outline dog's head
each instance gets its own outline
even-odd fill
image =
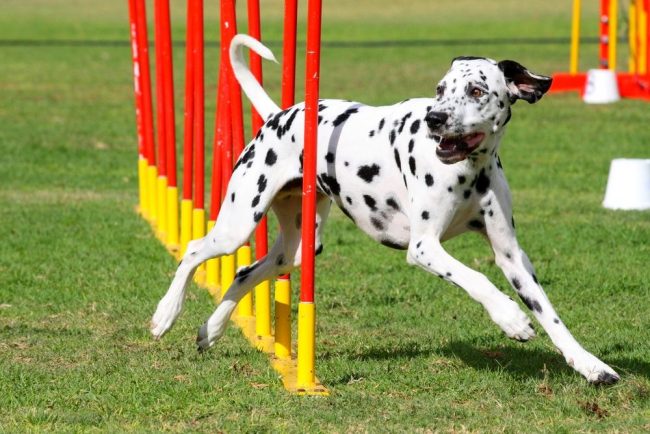
[[[451,68],[437,86],[435,103],[425,118],[430,134],[437,142],[436,154],[443,163],[452,164],[463,160],[472,155],[490,152],[499,140],[490,140],[500,133],[511,117],[510,106],[520,99],[533,103],[539,100],[550,88],[552,78],[532,73],[519,63],[509,60],[498,62],[490,59],[474,57],[459,57],[453,60]]]

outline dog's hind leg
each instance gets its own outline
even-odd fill
[[[301,235],[300,229],[301,219],[301,196],[290,196],[276,199],[273,204],[274,211],[278,218],[281,232],[279,236],[269,253],[265,257],[248,267],[238,270],[233,283],[225,294],[223,299],[215,311],[200,329],[197,338],[197,343],[199,350],[206,349],[214,344],[224,333],[231,315],[241,299],[258,284],[265,280],[273,278],[280,274],[288,273],[293,267],[300,265]],[[328,198],[321,198],[318,203],[317,217],[318,233],[322,231],[329,209],[330,203]]]

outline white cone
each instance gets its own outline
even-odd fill
[[[641,210],[650,209],[650,159],[614,159],[611,163],[610,169],[603,206],[610,209],[637,210]]]
[[[618,88],[616,75],[615,71],[607,69],[590,69],[587,74],[587,78],[583,98],[583,102],[590,104],[603,104],[615,102],[621,99]]]

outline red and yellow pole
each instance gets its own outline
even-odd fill
[[[262,337],[271,338],[271,328],[270,287],[270,282],[266,280],[257,285],[254,290],[255,296],[255,332],[258,337]],[[255,257],[258,261],[265,257],[268,253],[268,231],[267,218],[265,215],[259,223],[255,233]],[[249,26],[248,33],[258,40],[262,41],[261,32],[260,7],[260,0],[248,0],[247,4],[248,8],[248,20]],[[261,57],[251,51],[250,54],[250,67],[253,74],[260,83],[263,84],[262,63]],[[263,120],[253,107],[251,109],[251,120],[252,134],[254,137],[263,124]]]
[[[321,0],[308,0],[308,15],[306,67],[305,102],[305,135],[304,154],[302,220],[302,267],[300,300],[298,314],[298,344],[297,385],[298,389],[312,389],[315,385],[315,317],[314,294],[315,272],[315,232],[316,210],[316,163],[318,131],[317,127],[320,65],[321,21],[322,7]]]
[[[192,212],[193,208],[192,195],[193,173],[193,144],[194,122],[194,57],[193,53],[195,42],[194,42],[193,19],[194,4],[188,0],[187,7],[186,54],[185,77],[184,125],[183,146],[183,178],[181,208],[180,219],[180,257],[184,255],[188,244],[192,237]]]
[[[222,197],[227,200],[226,196],[227,187],[232,171],[233,159],[232,106],[231,87],[231,69],[229,65],[229,44],[234,34],[231,27],[235,25],[234,6],[231,0],[221,0],[220,5],[220,13],[221,17],[220,24],[221,53],[220,60],[220,100],[224,102],[219,108],[219,115],[222,120],[223,132],[223,144],[221,161],[222,167]],[[220,257],[221,277],[221,297],[223,297],[234,280],[236,264],[235,254],[231,254]]]

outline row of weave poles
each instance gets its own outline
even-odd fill
[[[179,199],[177,172],[173,59],[169,0],[154,0],[155,81],[151,75],[145,0],[129,0],[130,22],[138,145],[139,209],[144,218],[151,223],[157,236],[177,258],[181,258],[190,240],[202,237],[215,225],[233,166],[244,147],[245,139],[241,90],[233,74],[229,59],[230,42],[237,32],[235,0],[220,0],[220,62],[216,95],[217,104],[214,128],[213,154],[208,219],[206,223],[205,194],[205,122],[204,9],[203,0],[188,0],[185,58],[185,77],[182,152],[182,195]],[[289,275],[281,276],[275,282],[274,322],[271,317],[271,282],[265,282],[255,287],[254,298],[250,294],[240,301],[235,321],[253,345],[270,354],[273,366],[281,373],[286,389],[305,394],[328,394],[315,377],[315,343],[314,264],[316,201],[316,153],[321,34],[321,0],[308,0],[305,87],[305,139],[303,179],[301,284],[298,317],[297,355],[291,352],[291,293]],[[252,248],[248,243],[234,254],[207,261],[195,274],[195,282],[208,288],[218,302],[234,279],[236,269],[251,264]],[[298,7],[297,0],[285,0],[282,76],[282,109],[293,105],[295,96],[296,44]],[[261,41],[260,0],[247,0],[248,34]],[[266,216],[255,231],[255,259],[266,256],[268,247]],[[250,67],[255,77],[262,83],[262,66],[260,57],[251,52]],[[265,121],[253,110],[251,123],[253,137]]]

